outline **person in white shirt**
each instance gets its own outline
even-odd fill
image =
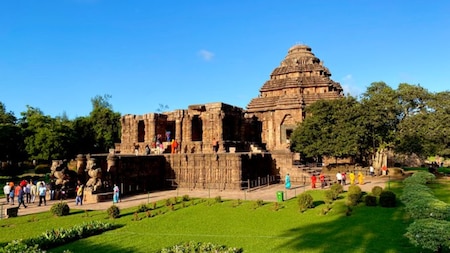
[[[342,175],[339,170],[336,175],[336,178],[338,182],[338,184],[341,184],[342,182]]]
[[[8,181],[7,183],[6,181],[6,184],[3,189],[4,193],[4,194],[6,198],[7,203],[9,204],[9,196],[11,188]]]

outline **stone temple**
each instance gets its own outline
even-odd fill
[[[313,54],[310,47],[305,45],[294,45],[259,90],[259,95],[251,100],[245,109],[220,102],[190,105],[187,109],[181,109],[168,112],[134,115],[128,114],[121,117],[122,128],[121,139],[102,167],[110,184],[117,182],[125,185],[125,191],[142,191],[166,187],[169,181],[173,186],[194,189],[214,188],[224,190],[249,188],[259,184],[275,182],[289,172],[292,181],[301,180],[303,172],[292,162],[298,159],[298,154],[291,153],[289,145],[289,137],[298,124],[306,117],[305,108],[316,101],[324,99],[335,99],[343,96],[343,90],[340,84],[331,79],[331,72],[324,66],[322,61]],[[179,143],[178,153],[171,153],[171,141],[166,138],[167,133]],[[163,150],[156,150],[156,139],[161,139]],[[219,149],[214,153],[212,146],[216,141]],[[150,147],[150,154],[146,155],[145,146]]]

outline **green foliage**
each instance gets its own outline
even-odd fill
[[[377,197],[372,195],[366,195],[364,198],[365,205],[368,206],[377,206]]]
[[[6,245],[5,247],[0,248],[0,253],[16,253],[14,252],[21,253],[42,253],[46,252],[40,249],[39,249],[38,245],[29,246],[21,240],[14,240]]]
[[[208,252],[223,253],[239,253],[243,252],[242,248],[233,248],[227,247],[223,245],[219,245],[211,243],[207,243],[190,241],[190,242],[181,243],[168,248],[164,248],[159,251],[159,253],[179,253],[183,252],[196,253],[204,253]]]
[[[301,212],[303,212],[307,210],[308,208],[312,208],[314,207],[313,198],[310,194],[305,192],[305,193],[300,194],[298,197],[298,204]]]
[[[145,212],[150,209],[148,207],[146,204],[140,204],[137,208],[137,212]]]
[[[385,207],[395,207],[396,205],[396,196],[394,192],[390,191],[383,191],[381,192],[379,200],[380,206]]]
[[[182,201],[190,201],[190,199],[189,195],[183,195],[182,197]]]
[[[350,185],[348,188],[348,194],[354,194],[360,197],[362,193],[362,192],[361,188],[357,185]]]
[[[110,206],[107,210],[107,213],[110,218],[115,219],[119,217],[120,215],[120,209],[115,205]]]
[[[330,188],[330,189],[333,193],[333,200],[336,200],[343,191],[343,186],[340,184],[337,183],[333,184]]]
[[[117,113],[112,110],[112,105],[108,102],[111,96],[106,94],[103,96],[97,96],[91,99],[93,109],[90,114],[90,120],[92,124],[93,129],[95,133],[95,138],[98,150],[103,152],[108,151],[109,148],[114,147],[114,143],[120,142],[120,131],[121,127],[120,122],[121,113]]]
[[[371,191],[372,195],[376,197],[379,197],[381,193],[383,190],[383,188],[379,186],[374,186]]]
[[[446,203],[435,198],[434,199],[428,198],[417,198],[405,204],[405,209],[411,216],[414,219],[434,218],[436,219],[445,220],[450,218],[450,206]]]
[[[360,194],[351,193],[353,194],[348,194],[347,196],[347,200],[346,204],[349,206],[356,206],[358,203],[360,199]]]
[[[48,230],[43,233],[39,236],[24,240],[23,241],[26,245],[35,247],[35,245],[42,249],[46,249],[53,248],[57,246],[61,245],[83,238],[90,236],[96,235],[113,228],[111,224],[98,221],[94,221],[76,225],[67,229],[63,228]]]
[[[426,219],[421,219],[417,220],[410,225],[407,229],[407,233],[405,235],[410,241],[413,245],[421,247],[425,249],[429,249],[435,252],[439,252],[444,248],[450,248],[450,222],[445,220],[438,220],[431,218]]]
[[[324,191],[324,202],[327,204],[329,204],[333,202],[337,197],[334,192],[330,189]]]
[[[60,203],[53,204],[51,208],[50,207],[50,211],[53,215],[58,216],[65,216],[69,214],[70,213],[70,209],[67,203],[65,202],[58,202]]]
[[[217,203],[221,203],[222,201],[222,200],[221,196],[216,196],[215,199],[216,204]]]

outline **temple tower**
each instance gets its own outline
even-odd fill
[[[302,122],[306,115],[304,111],[305,107],[318,100],[325,99],[335,99],[343,96],[343,90],[340,84],[332,80],[330,71],[324,66],[322,61],[313,54],[310,47],[305,45],[295,45],[289,49],[287,56],[282,61],[280,65],[273,70],[268,81],[261,87],[259,96],[251,100],[247,106],[246,115],[247,118],[256,118],[262,125],[261,141],[266,144],[267,150],[289,150],[289,138],[298,123]]]

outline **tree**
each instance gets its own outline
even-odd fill
[[[364,125],[361,118],[361,107],[357,100],[350,95],[341,99],[331,100],[320,100],[306,108],[307,116],[305,120],[296,128],[291,136],[291,146],[293,150],[302,154],[302,157],[309,158],[318,158],[322,156],[328,156],[338,158],[343,158],[350,157],[355,158],[361,155],[361,145],[363,144],[365,133]]]
[[[24,156],[22,131],[16,124],[17,119],[12,112],[7,112],[4,104],[0,101],[0,161],[17,161],[22,160]]]
[[[107,152],[110,148],[114,147],[115,143],[120,141],[120,113],[117,113],[112,110],[112,105],[109,103],[110,95],[106,95],[102,96],[97,96],[91,99],[93,109],[90,114],[90,119],[93,129],[95,133],[95,152]]]
[[[44,115],[40,109],[27,106],[27,111],[22,113],[22,117],[20,121],[20,124],[24,131],[24,137],[25,147],[30,159],[33,159],[49,161],[53,159],[64,159],[71,155],[69,152],[71,144],[73,140],[73,133],[71,125],[71,122],[66,119],[60,118],[51,118],[50,116]]]

